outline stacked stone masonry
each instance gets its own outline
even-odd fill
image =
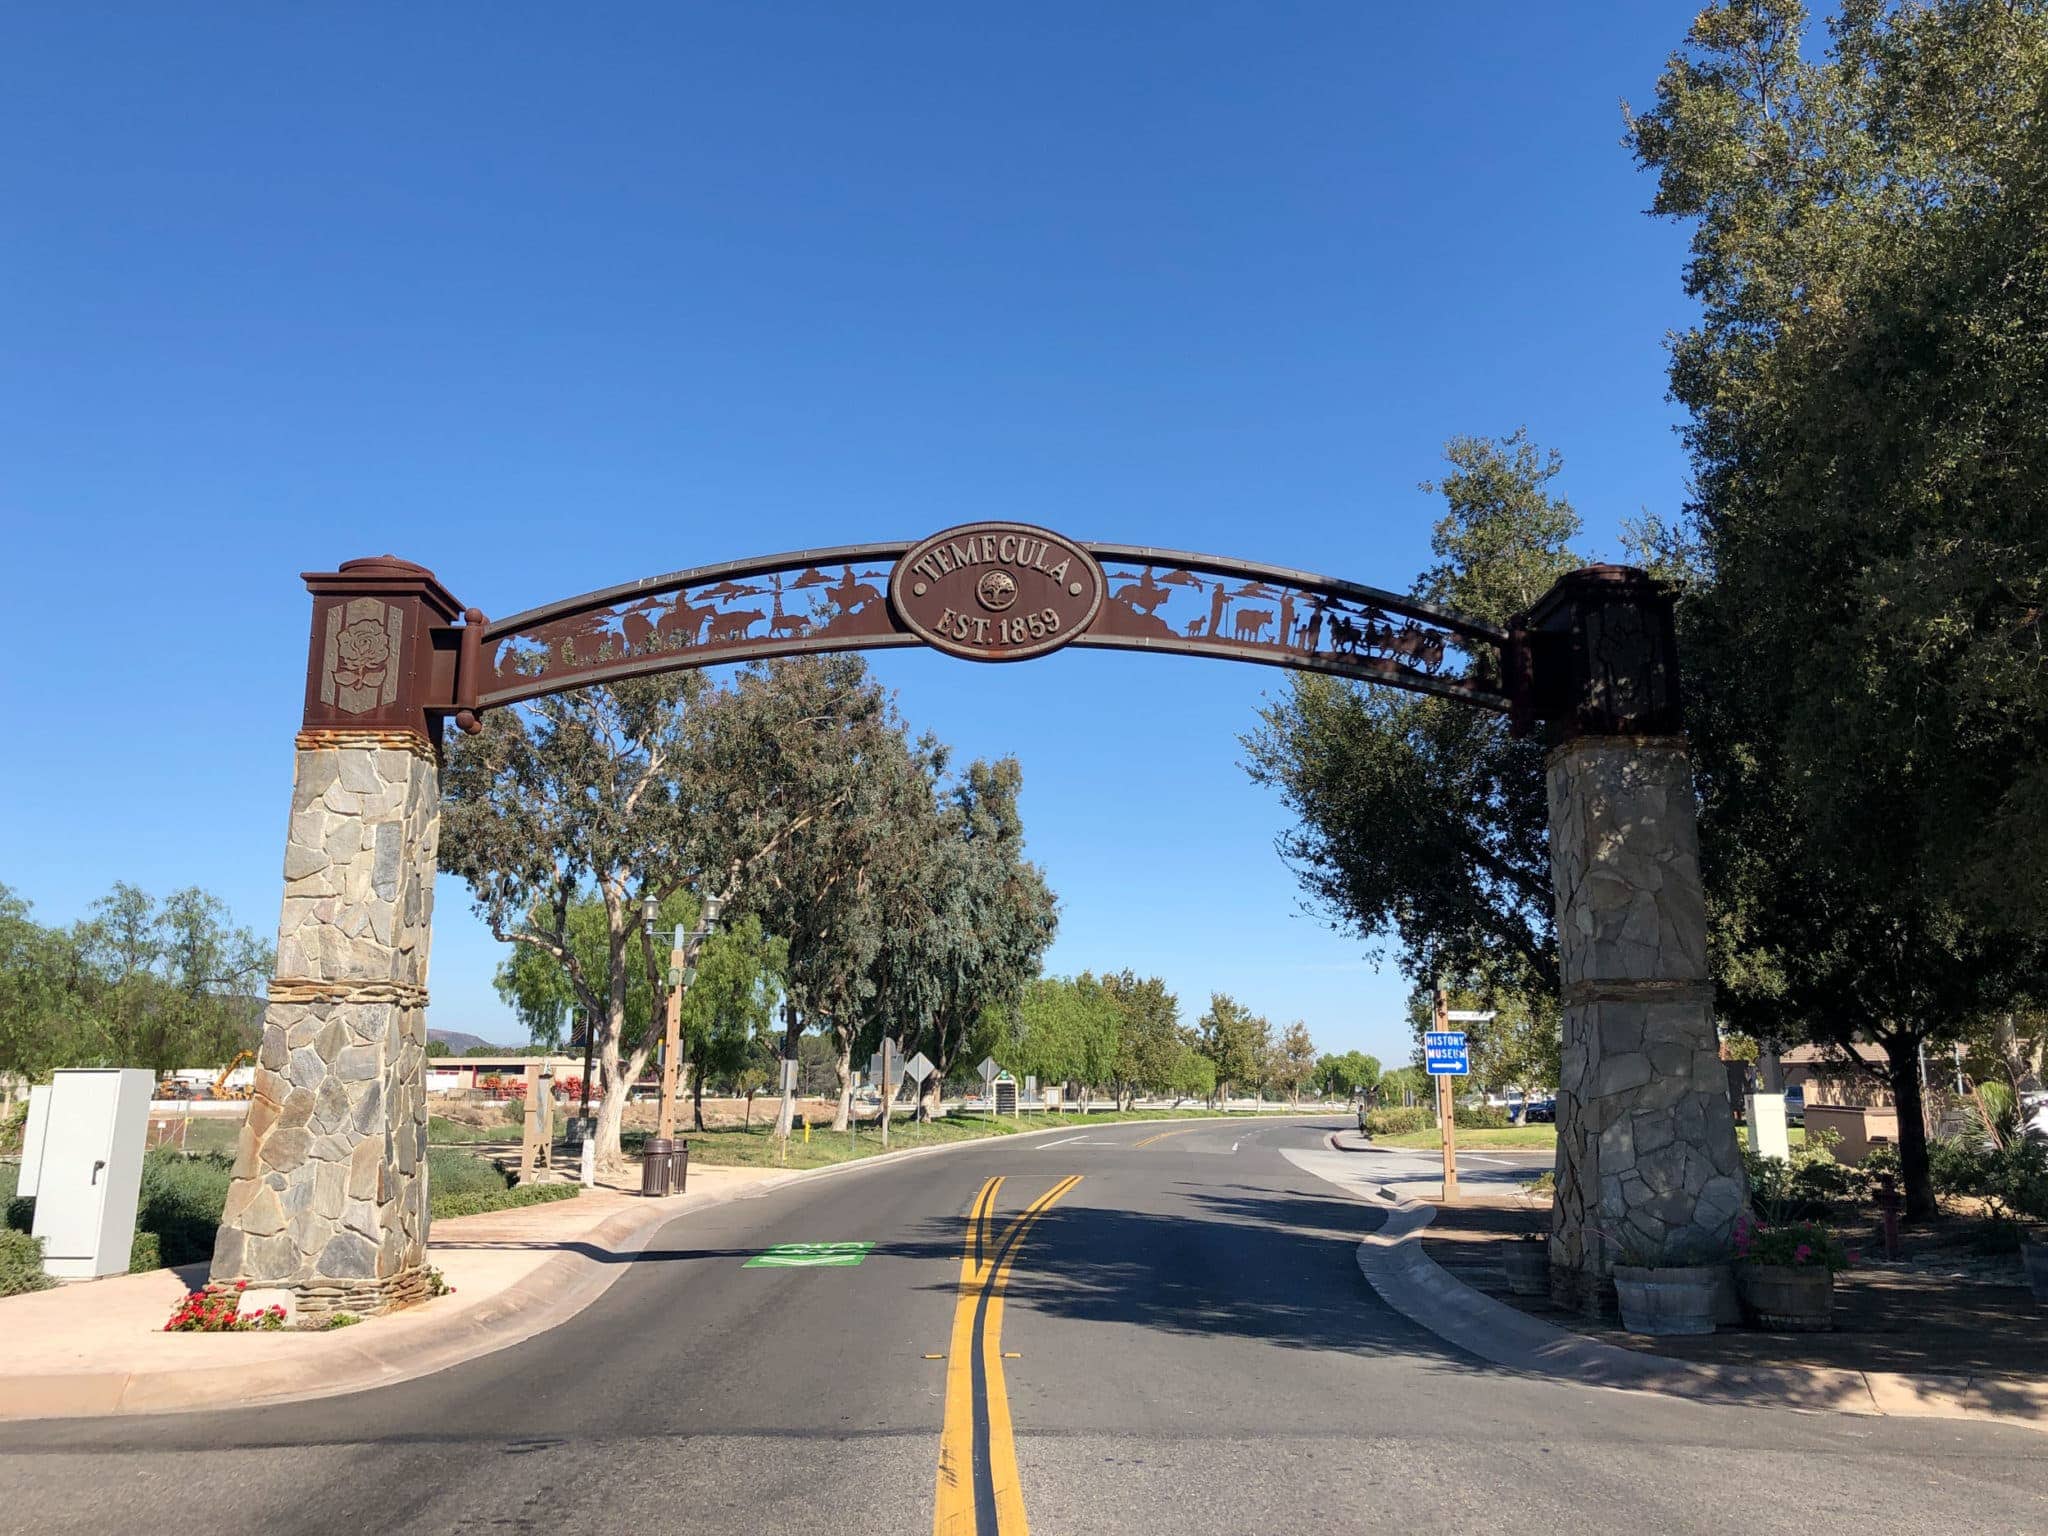
[[[1552,1244],[1553,1292],[1563,1304],[1595,1311],[1609,1304],[1615,1263],[1708,1263],[1725,1257],[1747,1190],[1714,1024],[1691,768],[1681,739],[1584,736],[1554,748],[1548,762],[1550,829],[1564,1003],[1556,1202]]]
[[[415,1299],[423,1292],[427,1230],[426,1107],[423,1088],[426,986],[439,804],[438,767],[424,738],[411,750],[360,734],[336,732],[331,745],[302,742],[296,760],[277,961],[251,1102],[213,1260],[213,1280],[289,1290],[301,1312],[374,1312]]]

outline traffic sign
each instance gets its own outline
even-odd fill
[[[1424,1035],[1426,1073],[1431,1076],[1445,1076],[1468,1075],[1470,1071],[1466,1034],[1462,1032],[1431,1032]]]
[[[1486,1022],[1496,1018],[1496,1011],[1450,1010],[1445,1013],[1446,1020],[1453,1022]]]
[[[979,1076],[985,1083],[992,1082],[1002,1070],[992,1057],[985,1057],[978,1067]]]
[[[904,1064],[904,1071],[916,1082],[921,1084],[936,1070],[933,1063],[920,1051]]]

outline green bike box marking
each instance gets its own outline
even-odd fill
[[[775,1245],[745,1261],[744,1267],[849,1267],[861,1264],[875,1245],[871,1240],[846,1242],[794,1243]]]

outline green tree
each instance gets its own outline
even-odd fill
[[[1201,1052],[1214,1067],[1216,1095],[1223,1098],[1230,1088],[1257,1084],[1262,1071],[1264,1055],[1270,1044],[1270,1024],[1228,996],[1214,992],[1208,1009],[1197,1024]]]
[[[1825,52],[1810,55],[1807,10],[1792,0],[1736,0],[1703,10],[1631,133],[1639,162],[1657,175],[1656,212],[1692,225],[1687,284],[1701,319],[1673,344],[1672,392],[1686,407],[1696,493],[1677,541],[1696,545],[1706,577],[1680,612],[1703,797],[1703,844],[1725,1013],[1749,1034],[1880,1043],[1897,1103],[1909,1213],[1933,1213],[1916,1057],[2043,993],[2048,899],[2038,873],[2048,846],[2048,680],[2041,621],[2048,608],[2048,439],[2041,433],[2041,381],[2048,366],[2048,141],[2039,130],[2040,81],[2048,75],[2048,17],[2038,3],[1847,4],[1827,23]]]
[[[787,961],[786,944],[764,933],[758,915],[748,914],[703,940],[697,955],[696,974],[683,994],[679,1015],[682,1060],[688,1067],[694,1129],[704,1131],[703,1098],[707,1079],[763,1075],[762,1060],[768,1054]],[[748,1122],[751,1114],[751,1091],[749,1087]],[[695,925],[695,913],[685,920]]]
[[[1371,1095],[1380,1087],[1381,1065],[1375,1057],[1353,1050],[1337,1055],[1325,1055],[1319,1059],[1312,1081],[1319,1091],[1326,1095],[1348,1099],[1359,1093]]]
[[[1302,1089],[1308,1084],[1315,1070],[1317,1055],[1313,1040],[1304,1022],[1297,1020],[1288,1025],[1278,1041],[1274,1054],[1272,1079],[1280,1090],[1288,1094],[1293,1104],[1298,1107]]]
[[[1173,1091],[1186,1049],[1181,1040],[1177,997],[1158,976],[1139,978],[1129,968],[1102,978],[1103,990],[1114,1007],[1115,1046],[1107,1077],[1121,1111],[1129,1109],[1139,1093]]]
[[[1511,737],[1505,717],[1450,700],[1411,695],[1313,674],[1294,674],[1287,694],[1265,708],[1260,729],[1245,741],[1251,778],[1277,790],[1297,823],[1280,842],[1304,889],[1333,926],[1377,944],[1391,938],[1400,967],[1413,981],[1428,982],[1436,968],[1512,978],[1519,985],[1557,988],[1542,743]],[[1444,448],[1450,471],[1430,486],[1447,504],[1431,538],[1437,561],[1415,586],[1416,597],[1501,627],[1545,593],[1559,575],[1586,563],[1571,546],[1580,524],[1569,503],[1549,490],[1562,465],[1518,433],[1500,440],[1456,437]]]

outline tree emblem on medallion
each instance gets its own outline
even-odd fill
[[[1015,578],[1008,572],[1000,569],[987,571],[980,579],[977,585],[977,596],[982,605],[991,611],[1000,612],[1008,609],[1017,601],[1018,587]]]

